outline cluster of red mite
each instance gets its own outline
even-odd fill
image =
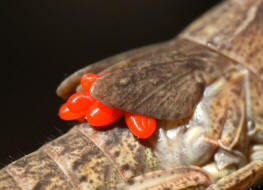
[[[59,115],[61,119],[66,120],[85,120],[91,125],[95,127],[102,127],[107,126],[111,124],[123,116],[125,117],[125,121],[128,127],[133,134],[139,138],[144,139],[150,137],[156,129],[156,120],[150,117],[138,114],[126,112],[117,108],[113,108],[103,104],[99,101],[92,97],[90,93],[90,89],[93,84],[100,76],[92,73],[88,73],[83,75],[80,82],[81,86],[84,91],[80,91],[75,93],[69,97],[66,103],[62,105],[59,111]]]

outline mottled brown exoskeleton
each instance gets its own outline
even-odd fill
[[[14,162],[0,170],[0,189],[32,189],[36,190],[43,189],[155,189],[169,190],[174,189],[220,189],[224,190],[235,189],[245,189],[255,183],[263,175],[263,0],[229,0],[217,6],[192,24],[176,37],[170,41],[133,50],[104,60],[79,70],[62,82],[57,91],[59,96],[66,98],[75,91],[82,89],[78,86],[81,75],[89,72],[98,73],[103,76],[95,82],[91,89],[91,94],[105,104],[114,107],[127,111],[147,115],[158,119],[158,131],[149,139],[141,141],[134,137],[129,131],[121,119],[105,130],[97,130],[85,123],[77,125],[64,135],[45,145],[37,151]]]

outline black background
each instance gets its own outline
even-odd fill
[[[62,102],[55,94],[56,87],[67,75],[88,64],[129,49],[156,42],[167,40],[175,35],[194,19],[219,1],[205,0],[200,1],[190,0],[177,1],[173,0],[92,0],[71,0],[38,0],[30,1],[29,0],[1,1],[1,11],[3,20],[1,24],[1,78],[1,108],[0,153],[0,168],[18,158],[35,150],[47,141],[65,133],[73,123],[60,121],[57,115],[57,111]]]

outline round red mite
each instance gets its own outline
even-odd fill
[[[150,117],[138,114],[131,113],[125,112],[116,108],[113,108],[103,104],[99,101],[94,98],[90,95],[90,89],[93,84],[100,76],[92,73],[88,73],[83,75],[80,82],[82,88],[86,91],[82,92],[76,92],[68,99],[66,103],[62,105],[59,111],[59,115],[61,119],[66,120],[79,120],[85,118],[91,126],[100,127],[106,126],[111,124],[121,117],[121,116],[125,115],[125,120],[127,125],[130,130],[136,137],[144,139],[148,138],[152,135],[156,128],[156,120]]]

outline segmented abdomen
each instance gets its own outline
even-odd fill
[[[86,124],[81,124],[76,126],[64,135],[45,145],[35,152],[24,157],[12,163],[4,168],[0,171],[0,189],[35,189],[33,190],[46,189],[109,189],[122,181],[127,181],[130,177],[139,175],[159,168],[157,159],[150,148],[139,143],[128,130],[120,121],[112,126],[112,129],[101,132],[96,131]]]

